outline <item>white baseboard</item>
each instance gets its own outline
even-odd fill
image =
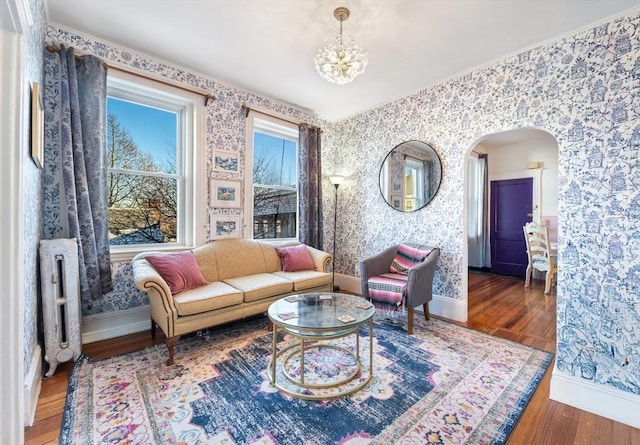
[[[86,344],[98,341],[117,337],[146,330],[150,330],[150,309],[148,305],[136,308],[112,312],[83,316],[82,323],[82,343]]]
[[[550,385],[550,399],[629,425],[635,428],[640,428],[640,396],[583,380],[577,377],[566,374],[554,367]]]
[[[86,344],[125,335],[150,329],[150,309],[147,305],[136,308],[106,313],[84,316],[82,320],[82,343]],[[467,321],[467,302],[443,297],[435,296],[429,305],[431,314],[462,322]],[[346,275],[336,274],[336,283],[341,289],[360,294],[361,287],[359,278]]]
[[[335,273],[335,284],[340,287],[340,289],[359,294],[361,294],[361,286],[360,279],[356,277]]]
[[[459,322],[466,322],[468,318],[468,302],[465,300],[456,300],[452,298],[443,297],[436,295],[434,295],[432,300],[429,305],[429,309],[431,314]]]
[[[40,393],[42,378],[42,355],[40,345],[36,345],[32,357],[29,367],[29,370],[24,380],[24,426],[32,426],[34,422],[38,399]]]
[[[457,300],[438,296],[434,296],[429,305],[429,310],[431,314],[457,321],[462,322],[467,321],[468,311],[467,301]],[[360,279],[357,277],[339,274],[335,274],[335,284],[342,289],[359,294],[361,294],[362,289]]]

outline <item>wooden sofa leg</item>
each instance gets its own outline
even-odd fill
[[[179,340],[180,336],[174,336],[176,337],[167,338],[165,341],[166,346],[169,354],[169,358],[166,362],[167,367],[168,366],[172,366],[174,363],[174,346],[177,342]]]
[[[429,307],[428,303],[424,303],[426,304],[423,304],[423,307],[425,318],[427,321],[430,320],[430,316]]]
[[[413,333],[413,326],[414,310],[413,308],[409,308],[408,311],[408,326],[407,331],[409,335],[412,335]]]
[[[154,340],[156,337],[156,330],[157,324],[153,321],[155,320],[151,319],[151,328],[150,330],[151,336]]]

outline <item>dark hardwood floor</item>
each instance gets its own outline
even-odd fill
[[[530,289],[523,288],[523,280],[471,273],[469,277],[469,319],[464,326],[549,351],[554,352],[556,340],[556,309],[554,289],[550,295],[544,296],[544,282],[535,279]],[[507,443],[511,445],[566,445],[571,444],[592,445],[627,445],[640,444],[640,430],[548,399],[552,365],[529,403]],[[57,444],[71,363],[66,363],[59,366],[54,376],[43,381],[37,408],[35,425],[25,429],[25,443],[29,445],[44,444]],[[124,353],[164,341],[161,331],[154,341],[147,331],[122,337],[84,345],[83,352],[96,359]]]

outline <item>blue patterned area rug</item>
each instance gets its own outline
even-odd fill
[[[267,370],[271,354],[272,335],[267,329],[266,318],[247,321],[181,339],[176,346],[176,365],[167,368],[165,346],[160,345],[124,355],[96,361],[82,355],[71,374],[59,443],[63,445],[91,443],[163,444],[312,444],[501,444],[505,442],[552,360],[552,354],[435,319],[429,321],[417,320],[412,337],[401,327],[382,323],[374,325],[373,378],[367,386],[351,395],[331,400],[309,401],[284,395],[270,386]],[[318,378],[335,376],[349,360],[339,356],[339,350],[331,349],[332,353],[305,356],[305,372],[314,372]],[[369,330],[364,327],[360,333],[361,356],[366,368],[355,380],[365,378],[368,371]],[[346,349],[355,347],[355,336],[340,339]],[[287,336],[278,337],[280,347],[291,341]]]

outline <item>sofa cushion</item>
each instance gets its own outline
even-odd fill
[[[301,245],[286,247],[280,247],[276,248],[276,251],[282,260],[282,270],[285,272],[290,272],[312,270],[316,269],[315,265],[306,245],[301,244]]]
[[[243,299],[243,292],[221,282],[214,282],[203,286],[185,291],[173,296],[174,303],[180,316],[192,315],[242,303]]]
[[[207,281],[212,282],[220,281],[215,254],[215,242],[210,242],[192,250],[195,256],[203,276]]]
[[[214,242],[215,258],[218,270],[219,280],[224,281],[229,278],[241,277],[255,274],[266,273],[267,269],[261,248],[257,241],[233,238],[217,240]]]
[[[293,291],[302,291],[308,289],[331,284],[332,277],[330,273],[327,273],[315,271],[298,271],[294,272],[276,272],[273,274],[293,282]]]
[[[168,285],[173,294],[196,287],[206,285],[207,282],[201,273],[194,255],[191,251],[179,252],[181,253],[166,254],[146,256],[145,258],[163,278]]]
[[[293,285],[292,281],[286,279],[270,273],[262,273],[247,276],[231,278],[224,280],[225,283],[244,292],[244,302],[254,301],[293,291]]]

